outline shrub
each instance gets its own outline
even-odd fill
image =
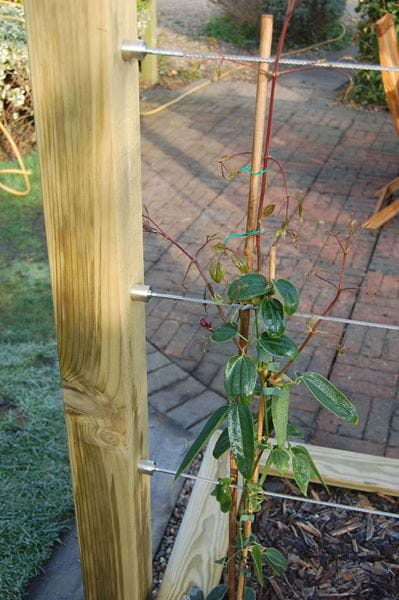
[[[0,17],[5,16],[2,20],[0,31],[0,120],[5,123],[21,152],[27,152],[35,142],[33,110],[31,88],[29,74],[28,54],[23,21],[8,19],[7,17],[23,18],[23,9],[3,5],[0,9]],[[1,146],[4,154],[11,157],[12,153],[6,140],[1,138]]]
[[[318,42],[327,38],[332,27],[344,13],[346,0],[302,0],[295,12],[291,22],[287,40],[292,44],[302,44]],[[220,7],[226,16],[241,23],[258,27],[261,13],[271,13],[274,17],[275,38],[279,35],[283,23],[287,5],[287,1],[277,0],[211,0]]]
[[[258,36],[258,26],[247,22],[240,22],[226,15],[218,15],[211,18],[206,24],[204,28],[204,34],[207,36],[223,40],[224,41],[232,43],[240,47],[245,47],[253,44]]]
[[[375,22],[381,17],[388,12],[392,12],[399,34],[399,3],[394,1],[374,0],[360,0],[356,10],[360,15],[360,19],[356,38],[359,46],[359,59],[364,62],[374,63],[379,61],[379,57],[377,37],[375,30]],[[356,74],[353,81],[353,87],[348,96],[356,102],[363,105],[375,105],[386,106],[385,96],[382,81],[381,74],[377,72],[361,71]]]

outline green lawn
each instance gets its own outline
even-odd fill
[[[20,599],[28,581],[39,572],[43,561],[50,555],[52,546],[64,527],[72,509],[66,441],[57,362],[50,287],[43,220],[37,154],[33,152],[26,160],[27,165],[33,172],[31,193],[27,198],[15,197],[0,191],[0,458],[0,598],[6,600]],[[1,175],[2,181],[14,186],[15,180]]]

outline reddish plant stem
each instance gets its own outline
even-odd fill
[[[207,288],[212,298],[216,298],[216,293],[214,287],[209,281],[198,259],[198,253],[202,249],[206,246],[209,240],[204,244],[202,245],[196,256],[192,255],[189,251],[166,233],[149,215],[143,215],[156,229],[149,232],[158,234],[177,248],[184,254],[197,269]],[[223,310],[219,305],[215,304],[219,314],[224,323],[227,320]],[[240,348],[239,343],[235,339],[234,342],[239,350]]]
[[[348,252],[348,248],[345,248],[339,240],[338,241],[343,252],[343,257],[338,284],[336,286],[336,294],[326,308],[321,314],[322,317],[327,316],[339,299],[343,291],[348,290],[343,286],[347,262]],[[323,320],[318,319],[314,324],[297,351],[299,356],[316,333]],[[297,358],[289,360],[284,367],[277,373],[273,379],[273,383],[278,382],[282,376],[295,361]]]

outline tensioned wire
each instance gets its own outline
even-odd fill
[[[399,331],[399,325],[391,324],[386,324],[345,318],[337,317],[325,316],[309,313],[298,312],[293,315],[302,318],[312,319],[362,326],[390,330]],[[206,305],[224,306],[234,308],[238,308],[242,310],[254,309],[254,305],[226,304],[222,304],[211,300],[187,296],[178,295],[160,292],[156,292],[151,290],[149,298],[153,297],[156,298],[195,303]]]
[[[251,63],[261,63],[274,64],[276,57],[263,58],[259,56],[227,54],[218,54],[202,52],[191,52],[180,50],[153,48],[146,47],[145,51],[147,54],[165,56],[196,59],[240,62]],[[392,72],[399,72],[399,66],[384,66],[376,64],[336,61],[311,60],[307,59],[299,59],[284,57],[279,58],[279,64],[300,67],[304,67],[327,68],[349,70],[362,70]]]
[[[344,510],[369,514],[375,516],[380,516],[390,518],[399,519],[399,513],[393,513],[377,510],[331,502],[324,501],[307,498],[302,498],[292,495],[262,490],[264,496],[273,498],[290,500],[300,502]],[[215,480],[197,475],[193,475],[186,473],[181,473],[180,477],[191,480],[199,481],[210,484],[217,485],[219,482]],[[177,472],[169,469],[158,467],[155,464],[151,467],[151,471],[175,476]],[[242,490],[244,488],[239,485],[231,485],[231,487]],[[148,470],[144,472],[148,475]]]

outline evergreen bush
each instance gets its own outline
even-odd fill
[[[379,57],[377,37],[375,29],[375,22],[388,12],[392,13],[399,35],[399,3],[395,1],[375,0],[360,0],[356,10],[360,15],[360,19],[356,38],[358,43],[359,51],[359,61],[370,63],[379,63]],[[353,82],[353,86],[349,94],[349,98],[362,105],[375,105],[386,106],[386,101],[380,72],[359,71],[355,76]]]
[[[291,22],[287,38],[290,44],[302,44],[318,42],[327,38],[332,28],[344,13],[347,0],[302,0],[296,10]],[[287,5],[287,1],[277,0],[211,0],[220,7],[227,18],[241,22],[241,23],[258,27],[261,14],[269,13],[274,15],[274,22],[275,38],[279,35],[283,23]]]

